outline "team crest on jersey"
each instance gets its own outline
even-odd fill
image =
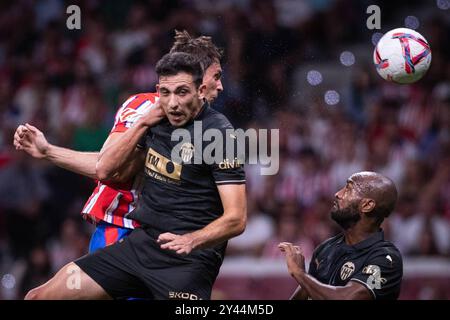
[[[345,280],[347,279],[352,275],[355,270],[355,266],[353,262],[346,262],[342,267],[340,273],[341,280]]]
[[[191,160],[194,153],[194,145],[190,143],[184,143],[181,147],[181,157],[184,163],[188,163]]]

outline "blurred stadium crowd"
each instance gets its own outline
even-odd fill
[[[334,194],[350,174],[363,169],[382,172],[396,181],[401,195],[396,211],[384,226],[387,237],[394,242],[405,256],[435,256],[450,257],[450,81],[450,23],[448,11],[438,9],[432,0],[422,11],[419,30],[431,44],[433,55],[432,66],[425,78],[411,86],[392,85],[379,78],[371,62],[373,46],[371,39],[374,30],[367,30],[365,8],[374,1],[327,0],[319,1],[251,1],[199,0],[107,1],[93,0],[77,1],[82,13],[81,30],[67,30],[65,9],[72,1],[46,0],[0,1],[0,299],[22,298],[28,289],[44,282],[65,263],[86,253],[93,226],[81,219],[79,212],[94,186],[94,181],[73,174],[14,150],[12,146],[13,133],[18,125],[28,122],[43,130],[51,143],[79,150],[92,151],[99,150],[108,134],[117,108],[132,93],[152,91],[157,80],[154,67],[159,58],[170,48],[175,29],[185,29],[195,35],[208,34],[225,50],[223,94],[213,106],[228,116],[236,128],[280,128],[280,172],[273,176],[261,176],[256,166],[247,167],[249,216],[246,233],[230,242],[227,255],[281,258],[276,245],[281,241],[300,243],[308,257],[315,246],[338,231],[328,216]],[[351,74],[347,81],[337,76],[326,80],[340,90],[340,102],[329,106],[322,97],[326,87],[308,85],[304,69],[322,63]],[[382,31],[402,25],[404,8],[422,8],[419,1],[395,1],[382,4]],[[355,48],[356,63],[350,67],[339,65],[339,53]],[[308,100],[299,88],[308,88],[313,92]]]

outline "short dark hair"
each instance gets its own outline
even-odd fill
[[[197,89],[201,85],[203,77],[203,70],[201,66],[199,61],[192,55],[187,53],[179,52],[175,52],[173,53],[169,53],[163,56],[158,62],[156,66],[156,72],[158,77],[165,76],[172,76],[176,75],[181,72],[184,72],[192,75],[195,84]]]
[[[174,44],[170,50],[170,53],[179,52],[184,52],[193,55],[200,62],[204,72],[208,68],[215,62],[220,62],[223,55],[223,50],[218,48],[212,41],[212,38],[208,36],[200,36],[196,38],[192,38],[190,34],[186,30],[180,31],[175,30]]]

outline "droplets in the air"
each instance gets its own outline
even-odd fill
[[[323,80],[322,75],[319,71],[315,70],[310,70],[307,74],[307,80],[310,85],[315,86],[319,85],[322,81]]]
[[[437,0],[436,3],[437,7],[442,10],[448,10],[450,7],[450,0]]]
[[[383,33],[379,32],[375,32],[372,36],[372,43],[375,47],[376,46],[379,40],[383,37]]]
[[[325,103],[328,105],[334,105],[338,104],[340,100],[340,96],[338,92],[334,90],[329,90],[325,93],[324,97]]]
[[[407,16],[405,19],[404,23],[406,28],[409,28],[414,30],[419,28],[420,24],[420,23],[417,17],[413,16]]]
[[[355,62],[355,57],[353,53],[349,51],[345,51],[341,53],[340,57],[340,61],[343,65],[348,67],[353,65]]]
[[[15,277],[13,275],[9,274],[4,274],[1,280],[1,282],[2,286],[7,289],[11,289],[15,287],[16,281]]]

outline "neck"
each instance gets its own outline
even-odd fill
[[[202,109],[203,111],[203,108],[206,102],[203,100],[202,100],[198,108],[197,109],[193,114],[193,119],[195,119],[201,111]]]
[[[365,223],[361,220],[353,226],[345,230],[344,231],[344,236],[346,244],[350,245],[354,245],[368,238],[379,230],[379,226],[373,224]]]

